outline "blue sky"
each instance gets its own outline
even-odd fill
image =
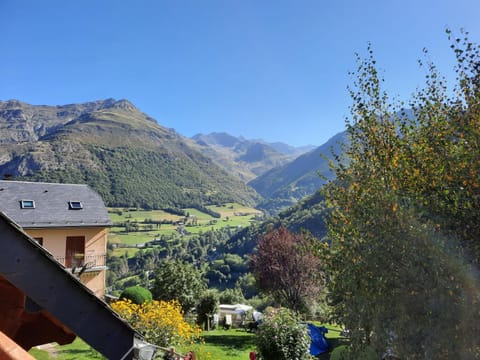
[[[351,101],[346,88],[353,80],[347,73],[356,68],[355,53],[365,54],[367,42],[371,42],[379,65],[386,79],[386,88],[393,95],[406,100],[423,81],[425,73],[416,65],[424,47],[429,48],[429,56],[452,84],[454,60],[444,31],[447,26],[458,33],[460,27],[469,30],[471,41],[480,42],[480,1],[476,0],[246,0],[42,0],[0,0],[0,100],[17,99],[34,104],[60,105],[109,98],[128,99],[164,126],[176,129],[182,135],[225,131],[236,136],[286,142],[294,145],[321,144],[343,128]]]

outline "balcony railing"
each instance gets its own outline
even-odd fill
[[[63,257],[55,256],[55,259],[62,264],[67,268],[81,268],[85,267],[87,270],[91,268],[103,267],[106,266],[106,254],[101,254],[87,255],[78,253],[69,256]]]

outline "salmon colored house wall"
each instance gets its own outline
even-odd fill
[[[65,265],[66,249],[66,241],[67,237],[85,237],[85,261],[96,261],[98,265],[106,266],[107,228],[51,228],[49,229],[24,229],[32,238],[42,238],[43,242],[43,247],[47,249],[59,262]],[[105,267],[100,270],[90,271],[86,271],[80,275],[81,282],[94,292],[98,297],[102,298],[105,294],[105,275],[106,269]]]
[[[96,296],[103,299],[105,295],[106,270],[102,270],[98,272],[87,272],[83,273],[80,277],[81,282],[91,290],[95,293]]]

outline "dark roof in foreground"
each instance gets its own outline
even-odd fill
[[[34,182],[0,180],[0,211],[5,213],[18,224],[24,228],[76,227],[80,226],[85,227],[110,226],[111,222],[103,201],[99,194],[87,185],[79,184],[65,184]],[[29,206],[33,204],[34,208],[22,207],[22,201]]]
[[[12,221],[0,211],[0,274],[14,286],[24,292],[36,308],[46,310],[65,326],[109,359],[121,359],[128,360],[135,358],[133,352],[137,342],[141,337],[129,324],[124,321],[99,298],[55,260],[43,247],[39,245]],[[0,308],[0,313],[5,310]]]

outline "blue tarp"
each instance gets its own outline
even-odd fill
[[[324,335],[329,331],[325,326],[318,327],[310,323],[307,324],[309,330],[309,334],[311,339],[310,350],[310,355],[317,356],[328,351],[329,346],[327,341]]]

